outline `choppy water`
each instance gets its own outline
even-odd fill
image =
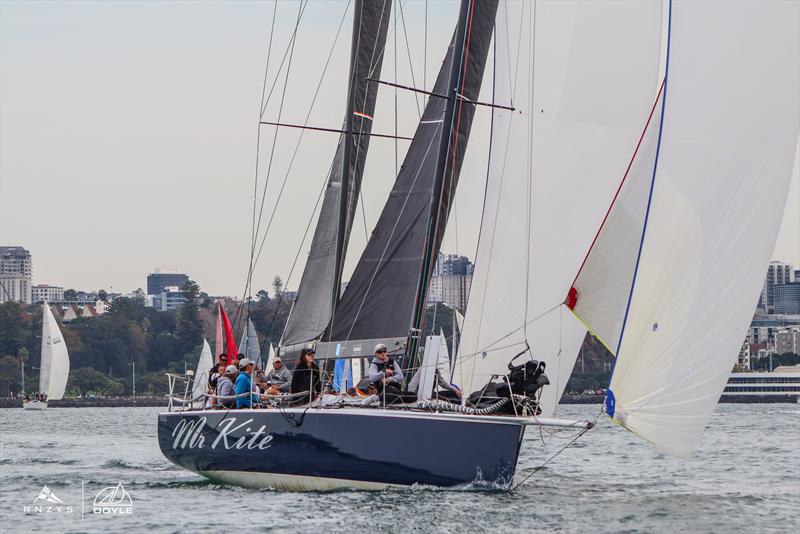
[[[523,532],[540,531],[591,532],[800,532],[800,405],[721,405],[712,419],[697,453],[686,462],[661,455],[601,417],[598,425],[515,492],[426,489],[392,490],[381,492],[347,491],[297,494],[221,487],[171,465],[160,453],[156,439],[157,408],[114,408],[52,409],[43,413],[25,413],[21,409],[0,410],[0,531],[5,532],[255,532]],[[122,483],[134,502],[130,516],[92,515],[92,502],[98,490]],[[537,432],[527,433],[518,473],[524,474],[560,447],[570,433],[546,438],[544,447]],[[24,513],[24,507],[31,505],[45,484],[74,512]],[[568,406],[558,414],[565,417],[594,418],[599,406]]]

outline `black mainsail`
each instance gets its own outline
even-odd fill
[[[285,346],[308,342],[320,337],[330,322],[338,298],[345,253],[355,214],[369,142],[378,89],[378,85],[367,81],[368,77],[380,77],[392,0],[355,0],[347,108],[343,128],[331,168],[321,210],[304,272],[299,285],[297,297],[284,331],[281,344]]]
[[[365,356],[371,353],[371,345],[358,341],[377,340],[394,341],[390,348],[395,348],[413,332],[421,328],[432,267],[440,247],[469,135],[491,40],[497,6],[497,0],[463,0],[455,33],[425,109],[388,200],[335,313],[325,341],[339,343],[336,356]],[[352,346],[341,351],[341,342],[351,342]]]

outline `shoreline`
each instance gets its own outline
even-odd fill
[[[134,407],[167,407],[168,403],[166,397],[143,396],[134,398],[65,399],[48,402],[48,408],[69,408],[98,407],[111,408]],[[718,403],[750,404],[755,403],[785,403],[794,404],[798,402],[796,396],[783,395],[773,396],[741,396],[723,395]],[[560,404],[569,405],[596,404],[603,404],[604,395],[564,395]],[[22,399],[0,398],[0,409],[22,408]]]

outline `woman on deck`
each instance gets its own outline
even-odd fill
[[[315,353],[314,349],[302,349],[300,356],[295,366],[292,377],[291,387],[290,389],[292,394],[303,392],[309,392],[310,401],[314,399],[321,391],[322,387],[321,372],[314,360]]]

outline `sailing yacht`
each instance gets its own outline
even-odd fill
[[[487,483],[494,487],[512,487],[518,458],[526,429],[569,430],[581,436],[594,422],[558,419],[558,404],[588,329],[617,357],[603,414],[667,454],[685,458],[693,451],[725,385],[758,298],[764,270],[776,238],[800,129],[800,3],[775,1],[728,3],[721,20],[719,2],[534,2],[462,0],[453,37],[392,190],[344,293],[339,295],[342,267],[368,146],[371,113],[374,109],[391,1],[356,0],[346,115],[309,258],[279,350],[283,356],[313,346],[320,361],[356,361],[340,377],[364,368],[375,344],[383,344],[409,374],[433,373],[440,365],[441,342],[423,336],[428,285],[445,231],[476,109],[485,108],[492,117],[484,205],[473,283],[450,373],[465,394],[508,381],[510,393],[487,408],[423,399],[397,407],[340,401],[229,411],[179,411],[159,414],[159,444],[164,455],[176,464],[220,483],[294,490]],[[532,394],[516,393],[511,384],[518,359],[549,375]],[[478,100],[491,48],[492,102]]]
[[[40,366],[39,393],[44,396],[42,400],[23,401],[23,408],[27,410],[46,410],[49,400],[59,400],[63,398],[68,378],[70,366],[68,351],[62,334],[46,300],[43,304],[42,339]]]

